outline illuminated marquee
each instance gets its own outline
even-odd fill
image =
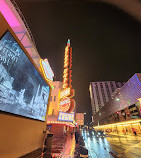
[[[58,121],[62,121],[73,122],[74,120],[74,113],[69,113],[59,112]]]
[[[47,59],[43,59],[45,60],[41,59],[40,62],[41,70],[44,76],[47,81],[53,81],[54,74],[51,68]]]
[[[60,98],[64,98],[67,97],[72,98],[73,97],[75,92],[73,88],[72,90],[70,87],[65,89],[60,93]]]

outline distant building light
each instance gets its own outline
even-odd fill
[[[118,98],[116,98],[116,101],[120,101],[120,99]]]

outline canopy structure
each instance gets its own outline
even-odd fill
[[[15,2],[13,0],[12,4],[10,0],[0,0],[0,11],[3,15],[12,29],[19,39],[23,45],[26,49],[28,53],[36,64],[39,69],[40,65],[40,60],[41,58],[36,48],[36,46],[31,32],[19,8]]]

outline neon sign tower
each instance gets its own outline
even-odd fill
[[[74,110],[75,104],[74,98],[73,100],[72,98],[74,95],[74,89],[72,89],[72,47],[70,47],[70,40],[68,39],[67,45],[65,49],[64,63],[63,80],[63,90],[60,94],[60,96],[59,115],[60,117],[60,115],[65,119],[65,115],[69,114],[70,113],[72,114]],[[62,116],[62,112],[63,114],[64,116]]]

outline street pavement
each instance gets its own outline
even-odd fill
[[[95,136],[91,135],[85,131],[82,131],[82,135],[85,141],[86,146],[88,150],[89,156],[89,158],[119,158],[141,158],[141,136],[127,135],[112,134],[108,134],[105,138],[96,138]]]
[[[87,131],[82,131],[82,135],[84,139],[86,148],[88,149],[89,157],[90,158],[141,158],[141,135],[136,135],[138,136],[130,135],[114,134],[112,133],[105,136],[107,137],[101,138],[97,138],[89,133],[85,132]],[[69,135],[61,137],[55,137],[53,138],[52,151],[52,157],[55,158],[59,157],[60,158],[77,158],[78,156],[76,150],[75,137],[73,134],[72,137],[69,133]]]
[[[61,137],[53,137],[52,150],[52,157],[55,158],[59,157],[60,158],[76,158],[78,157],[76,151],[75,137],[73,134],[72,137],[69,133],[69,135]]]

